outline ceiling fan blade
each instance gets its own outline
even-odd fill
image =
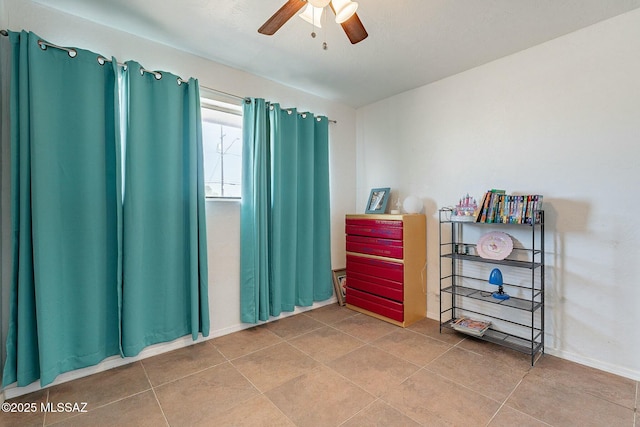
[[[357,14],[354,14],[353,16],[343,23],[341,25],[347,36],[353,45],[363,40],[368,37],[368,34]]]
[[[304,0],[288,0],[282,7],[261,26],[258,30],[259,33],[266,35],[272,35],[279,29],[304,6],[308,3]]]
[[[368,34],[357,14],[358,13],[354,13],[349,19],[344,22],[340,24],[353,45],[367,38]],[[334,14],[336,12],[332,2],[330,6]]]

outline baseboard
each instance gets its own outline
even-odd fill
[[[561,350],[555,348],[545,347],[545,353],[550,355],[596,369],[606,372],[624,377],[636,381],[640,381],[640,372],[632,369],[629,369],[590,358],[573,353]],[[439,321],[439,313],[431,313],[427,312],[427,318]]]
[[[60,374],[55,381],[45,387],[41,387],[39,381],[37,381],[27,386],[19,387],[12,385],[5,388],[0,395],[0,403],[4,402],[4,399],[10,399],[34,392],[39,390],[78,379],[101,372],[171,351],[182,348],[253,327],[257,325],[267,323],[328,305],[338,302],[335,296],[332,298],[321,302],[315,303],[311,306],[307,307],[296,307],[295,311],[283,313],[279,317],[275,317],[257,324],[240,323],[211,332],[207,338],[200,335],[196,341],[192,340],[191,336],[185,336],[168,343],[157,344],[147,347],[136,356],[123,358],[116,356],[109,357],[96,365]]]
[[[573,353],[552,348],[545,348],[545,353],[573,362],[600,370],[606,372],[624,377],[636,381],[640,381],[640,372],[635,370],[629,369],[586,357]]]

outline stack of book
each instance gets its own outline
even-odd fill
[[[539,213],[542,209],[543,199],[543,195],[507,195],[504,190],[493,189],[486,192],[479,207],[479,212],[476,218],[476,222],[481,223],[501,223],[524,224],[530,224],[539,222],[540,218]]]
[[[482,337],[488,328],[489,329],[491,322],[484,321],[478,320],[463,316],[454,321],[451,325],[454,330],[475,336]]]

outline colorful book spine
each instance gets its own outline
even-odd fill
[[[492,223],[493,221],[494,209],[495,209],[496,195],[495,193],[491,193],[490,201],[486,220],[485,222],[488,223]]]
[[[479,212],[476,219],[476,222],[486,222],[486,219],[489,201],[490,201],[491,193],[490,191],[487,191],[484,196],[481,203]]]
[[[500,211],[500,206],[502,202],[503,197],[505,194],[505,190],[501,190],[493,189],[492,192],[494,193],[495,197],[494,201],[494,205],[491,217],[491,222],[496,223],[500,222],[499,221]]]
[[[521,202],[520,206],[519,219],[518,223],[520,224],[524,223],[526,216],[527,201],[527,197],[525,196],[521,196]]]
[[[543,209],[543,195],[507,195],[504,190],[493,189],[486,192],[479,207],[476,223],[500,223],[525,224],[538,223],[541,219],[540,211]]]

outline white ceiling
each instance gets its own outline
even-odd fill
[[[311,38],[311,25],[294,16],[273,36],[260,35],[257,30],[286,0],[185,0],[181,1],[143,0],[34,0],[41,4],[146,38],[333,100],[357,107],[412,89],[522,50],[595,23],[640,7],[639,0],[359,0],[358,14],[369,34],[368,38],[359,44],[351,45],[341,27],[329,18],[315,39]],[[321,49],[324,39],[328,44],[328,50]]]

